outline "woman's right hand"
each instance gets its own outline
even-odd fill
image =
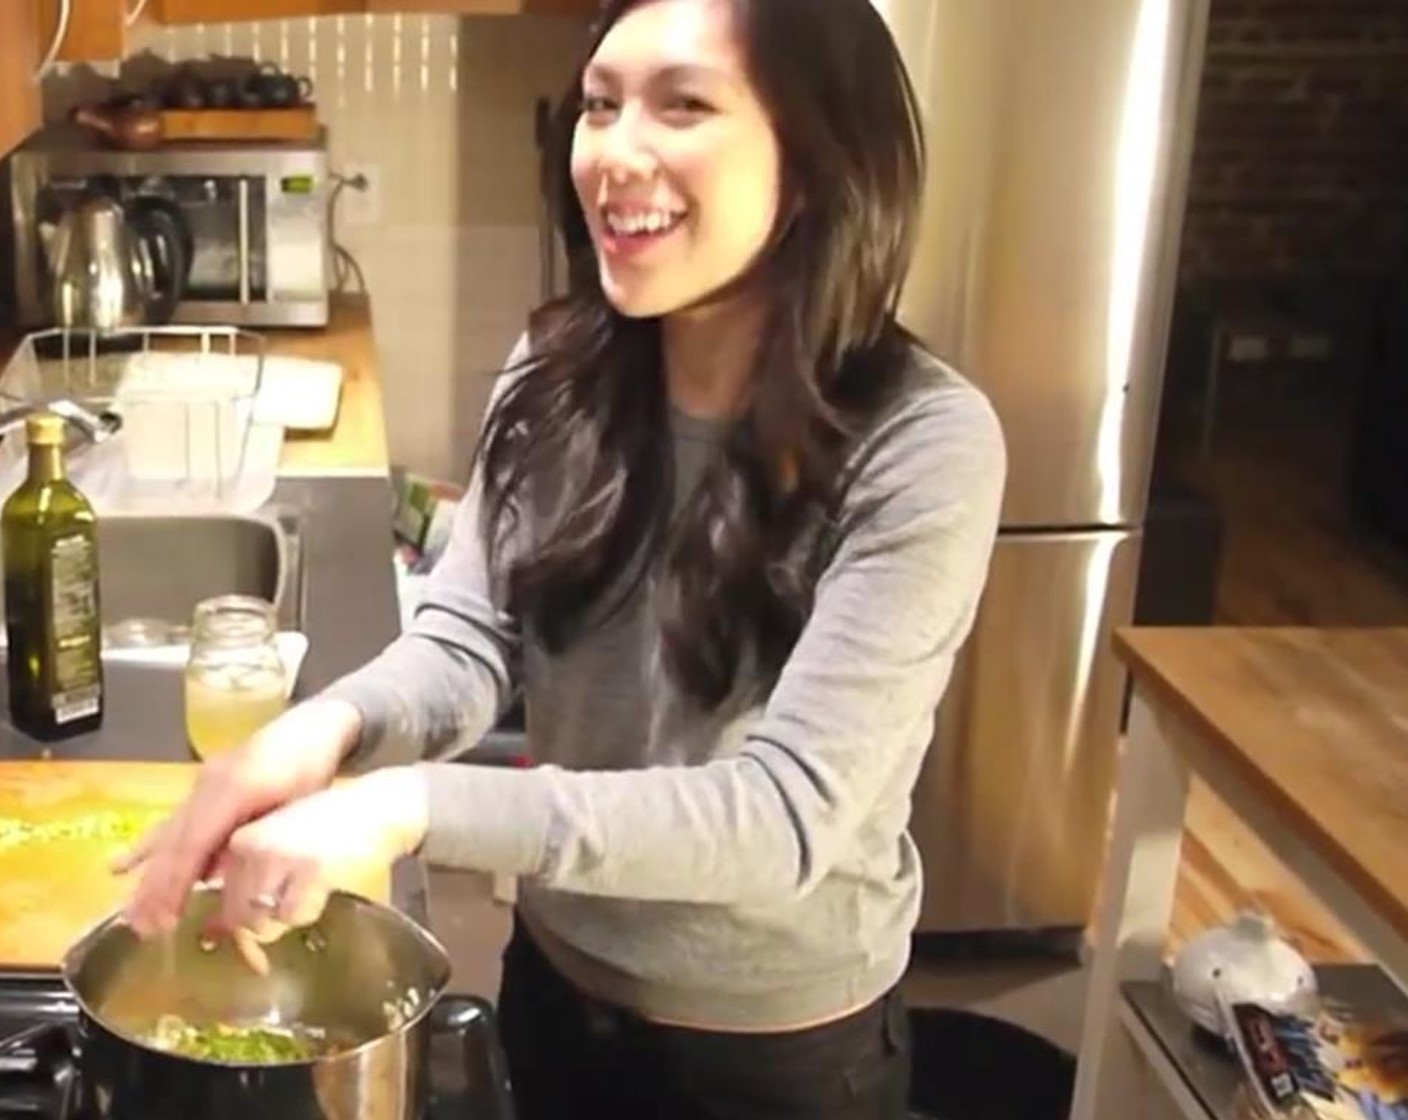
[[[135,872],[138,877],[123,914],[139,937],[174,929],[192,888],[209,874],[232,834],[246,823],[300,797],[329,786],[341,760],[361,732],[361,718],[356,708],[342,700],[314,700],[293,707],[268,725],[242,747],[209,760],[201,768],[189,797],[171,816],[115,861],[114,870],[121,874]]]

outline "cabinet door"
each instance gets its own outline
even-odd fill
[[[40,57],[40,40],[34,7],[27,3],[14,4],[0,4],[0,157],[18,144],[40,123],[39,87],[34,78],[34,72]]]
[[[367,9],[374,12],[441,13],[479,15],[553,14],[557,15],[594,16],[600,7],[600,0],[366,0]]]
[[[353,13],[366,11],[366,0],[149,0],[153,16],[158,22],[171,24],[209,23]]]
[[[522,7],[525,12],[534,13],[567,15],[589,17],[595,17],[600,9],[600,0],[523,0]]]
[[[158,22],[171,24],[234,21],[361,12],[444,13],[471,15],[510,15],[530,13],[590,16],[597,12],[600,0],[148,0]]]
[[[68,0],[68,20],[55,58],[61,61],[105,61],[122,59],[126,52],[126,37],[130,3],[139,10],[141,0]],[[63,5],[60,0],[32,0],[36,11],[41,44],[49,44],[56,33]]]

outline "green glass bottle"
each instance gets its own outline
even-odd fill
[[[91,504],[66,477],[62,454],[65,421],[51,413],[37,413],[27,418],[28,474],[0,509],[0,548],[3,558],[10,717],[15,728],[39,740],[52,741],[94,730],[101,725],[104,709],[96,520]]]

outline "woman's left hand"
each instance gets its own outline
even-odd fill
[[[249,930],[260,941],[275,940],[286,928],[307,925],[318,919],[335,884],[390,864],[420,846],[427,828],[428,796],[423,773],[413,767],[397,767],[373,772],[299,799],[252,821],[233,832],[214,869],[223,883],[219,928],[230,931]]]

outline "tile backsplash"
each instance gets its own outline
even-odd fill
[[[156,61],[226,55],[256,57],[311,79],[336,173],[367,172],[376,189],[365,196],[345,189],[338,204],[337,239],[357,258],[372,296],[393,460],[439,476],[461,479],[486,400],[489,377],[501,364],[540,293],[539,158],[534,135],[534,99],[562,93],[585,38],[585,22],[564,17],[336,16],[149,30],[122,68],[122,78],[135,80]],[[77,67],[45,83],[45,113],[58,118],[78,99],[92,96],[98,76]]]

